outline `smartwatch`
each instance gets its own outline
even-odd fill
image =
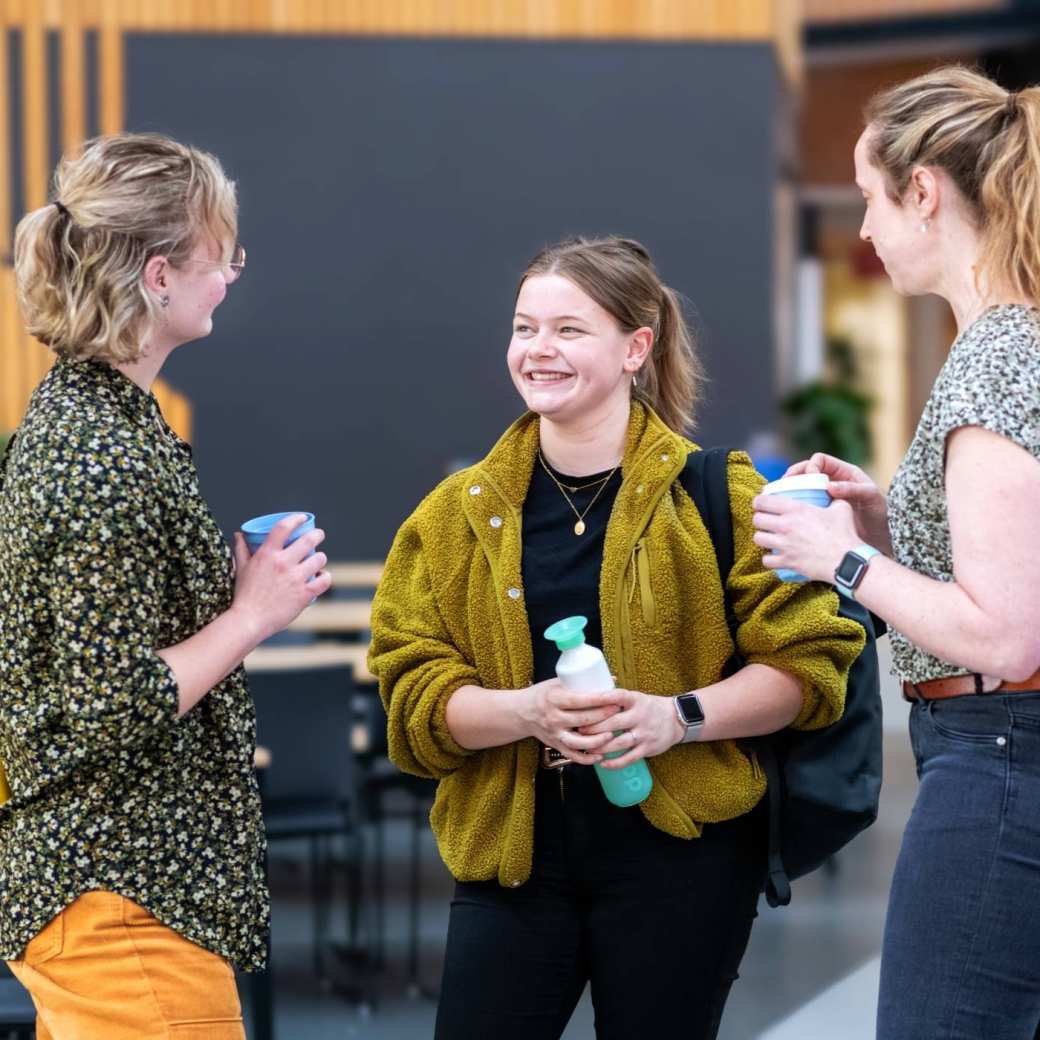
[[[866,573],[871,559],[880,554],[878,550],[866,544],[862,544],[846,553],[841,562],[834,572],[834,583],[838,591],[850,599],[855,599],[855,591],[862,581]]]
[[[704,723],[705,717],[697,694],[692,692],[679,695],[673,698],[679,720],[686,729],[680,743],[688,743],[697,739]]]

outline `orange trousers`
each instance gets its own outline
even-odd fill
[[[94,891],[83,894],[52,920],[27,946],[21,959],[7,962],[12,972],[28,990],[37,1008],[37,1040],[246,1040],[233,971],[227,961],[180,936],[130,900],[111,892]]]

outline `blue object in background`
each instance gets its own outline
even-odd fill
[[[783,477],[792,462],[788,459],[780,456],[760,455],[752,455],[752,462],[755,468],[768,482],[772,482]]]
[[[750,457],[756,470],[765,477],[767,483],[778,480],[783,477],[793,460],[787,457],[781,438],[777,433],[769,430],[758,430],[750,435],[745,449]]]

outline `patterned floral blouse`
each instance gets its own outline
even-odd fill
[[[255,718],[241,667],[178,720],[178,690],[173,674],[156,651],[187,639],[229,607],[232,593],[232,557],[199,491],[190,448],[168,428],[153,397],[106,363],[59,360],[37,390],[0,468],[0,754],[13,795],[0,809],[0,957],[13,960],[50,919],[87,890],[107,889],[131,899],[181,935],[239,965],[256,969],[264,963],[269,915],[263,860],[264,835],[253,765]]]
[[[962,426],[980,426],[1006,437],[1040,459],[1040,311],[1016,304],[990,308],[959,335],[933,388],[910,448],[893,480],[888,496],[889,522],[895,557],[899,562],[936,580],[953,581],[953,563],[945,485],[945,451],[947,435]],[[965,673],[965,668],[932,655],[891,629],[893,671],[903,679],[918,682]]]

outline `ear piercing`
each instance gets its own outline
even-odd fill
[[[164,309],[168,307],[170,300],[169,295],[162,295],[159,300],[160,305]]]

